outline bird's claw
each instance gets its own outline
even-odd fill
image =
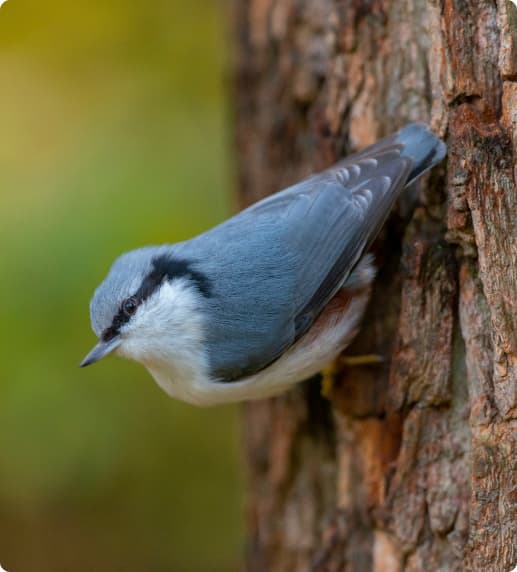
[[[331,398],[333,391],[335,376],[338,369],[337,364],[338,360],[337,359],[332,362],[322,369],[321,374],[321,395],[327,399]]]
[[[348,356],[340,356],[339,361],[340,364],[349,367],[355,367],[369,365],[377,365],[382,363],[385,361],[382,355],[374,354],[364,354],[366,355]]]
[[[333,393],[335,382],[335,377],[341,367],[355,367],[375,365],[379,365],[385,361],[382,355],[374,354],[363,354],[365,355],[349,356],[340,356],[321,370],[321,395],[327,399],[331,399]]]

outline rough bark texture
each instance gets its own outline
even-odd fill
[[[235,0],[235,102],[242,205],[247,204],[285,186],[413,120],[426,120],[449,144],[448,160],[422,183],[416,195],[406,194],[374,247],[380,272],[361,334],[347,354],[376,353],[385,357],[384,365],[340,370],[330,400],[321,399],[318,382],[312,381],[279,398],[246,406],[244,419],[250,494],[248,570],[252,572],[326,571],[377,572],[458,571],[509,572],[517,563],[517,8],[508,0]]]

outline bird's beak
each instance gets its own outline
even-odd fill
[[[122,341],[120,337],[121,336],[117,336],[106,342],[101,340],[87,355],[83,360],[80,365],[80,367],[85,367],[89,365],[98,361],[110,353],[118,347]]]

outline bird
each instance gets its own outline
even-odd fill
[[[99,342],[80,364],[85,367],[112,353],[142,363],[161,388],[172,397],[198,406],[270,398],[317,374],[347,347],[359,330],[377,269],[369,249],[399,196],[411,184],[446,157],[447,145],[423,123],[412,123],[363,150],[341,160],[334,165],[252,205],[204,233],[180,243],[143,247],[123,254],[115,260],[103,282],[96,288],[90,303],[90,320]]]

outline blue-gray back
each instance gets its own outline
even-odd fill
[[[194,261],[193,267],[204,273],[212,285],[212,295],[207,301],[209,316],[207,327],[207,340],[212,374],[224,380],[233,380],[260,370],[276,359],[308,330],[328,302],[342,286],[379,231],[396,199],[408,180],[413,180],[444,157],[446,146],[423,125],[409,125],[398,133],[355,155],[351,156],[330,169],[259,202],[211,230],[187,242],[174,246],[180,256]]]

